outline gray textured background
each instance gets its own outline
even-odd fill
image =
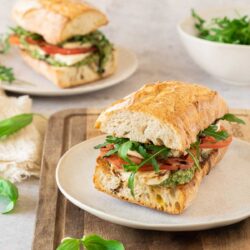
[[[176,28],[177,23],[186,16],[190,14],[190,9],[193,7],[198,10],[207,8],[218,7],[250,5],[249,0],[181,0],[159,0],[155,1],[151,0],[99,0],[104,6],[106,4],[107,11],[110,19],[110,25],[104,29],[112,41],[134,50],[138,56],[139,62],[139,67],[137,72],[130,78],[119,85],[102,91],[75,97],[59,98],[34,98],[34,106],[35,110],[49,114],[61,109],[73,107],[103,107],[107,105],[112,101],[125,95],[135,90],[145,83],[158,80],[175,79],[201,83],[217,90],[226,98],[232,108],[250,108],[250,87],[239,87],[228,85],[210,76],[193,63],[182,46],[177,33]],[[20,192],[21,196],[16,210],[14,214],[8,215],[0,215],[0,250],[25,250],[30,249],[33,234],[35,210],[38,190],[38,183],[35,179],[20,185]],[[12,5],[14,1],[8,0],[1,0],[0,15],[0,33],[6,30],[7,26],[11,24],[9,13]]]

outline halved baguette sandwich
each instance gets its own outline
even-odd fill
[[[116,69],[116,53],[114,47],[98,28],[108,23],[107,17],[100,11],[94,7],[80,0],[19,0],[13,8],[13,17],[19,26],[13,28],[9,38],[10,44],[16,45],[20,48],[22,57],[32,68],[43,75],[61,88],[67,88],[95,81],[113,74]]]
[[[233,138],[221,124],[221,120],[244,123],[242,120],[229,113],[227,104],[217,92],[196,84],[190,84],[174,81],[169,82],[159,82],[145,85],[136,92],[114,103],[100,115],[96,122],[95,127],[108,134],[105,141],[95,147],[100,150],[93,179],[95,187],[99,190],[120,199],[172,214],[180,214],[189,206],[196,195],[202,180],[209,172],[223,157]]]

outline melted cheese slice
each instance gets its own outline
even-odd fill
[[[86,57],[90,55],[90,53],[85,53],[83,54],[67,55],[56,54],[54,55],[54,59],[59,62],[66,64],[68,66],[74,65],[75,64],[81,61],[86,58]]]

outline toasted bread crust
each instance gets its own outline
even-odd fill
[[[148,84],[144,86],[136,92],[116,102],[109,108],[100,115],[96,122],[96,127],[105,133],[112,134],[118,137],[126,137],[130,139],[144,143],[152,141],[154,145],[160,145],[164,144],[167,147],[183,151],[196,141],[196,137],[198,133],[206,128],[217,119],[221,117],[228,112],[228,107],[224,100],[217,92],[196,84],[191,84],[175,81],[159,82],[152,84]],[[128,121],[128,126],[125,125]]]
[[[110,166],[107,161],[100,157],[98,157],[95,171],[93,179],[94,184],[96,189],[100,191],[104,192],[116,198],[123,200],[143,206],[159,210],[171,214],[180,214],[189,206],[196,195],[202,180],[217,163],[221,160],[225,153],[228,147],[216,150],[211,153],[209,159],[206,161],[204,163],[201,170],[196,170],[195,174],[192,180],[188,183],[183,185],[179,185],[174,188],[170,188],[158,186],[150,186],[142,185],[140,190],[144,190],[140,193],[135,191],[135,197],[132,196],[126,182],[121,182],[117,188],[113,189],[110,184],[116,177],[111,171]],[[138,185],[138,181],[134,186]]]
[[[17,24],[29,31],[42,35],[47,42],[53,44],[57,44],[75,35],[84,35],[97,29],[102,26],[107,24],[108,20],[104,13],[80,0],[31,0],[19,0],[13,9],[13,17]]]
[[[107,77],[111,75],[115,72],[116,68],[116,54],[115,50],[107,63],[105,67],[105,73],[101,75],[97,73],[95,69],[88,65],[84,65],[77,67],[71,66],[73,67],[56,67],[48,64],[44,61],[38,60],[30,56],[27,52],[21,51],[21,55],[25,62],[37,72],[43,75],[48,79],[61,88],[68,88],[88,83]]]

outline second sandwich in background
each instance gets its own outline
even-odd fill
[[[12,28],[12,32],[9,38],[10,44],[16,45],[20,48],[22,57],[32,68],[43,75],[61,88],[67,88],[95,81],[102,78],[112,75],[116,69],[116,55],[114,47],[98,28],[108,23],[107,17],[96,8],[80,0],[64,0],[60,1],[52,0],[19,0],[13,10],[13,17],[19,26]]]

